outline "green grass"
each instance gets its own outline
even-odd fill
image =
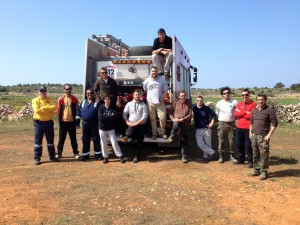
[[[32,96],[28,95],[9,95],[1,94],[0,97],[0,104],[7,104],[11,106],[17,111],[19,111],[25,104],[30,103],[35,96],[33,94]]]
[[[268,101],[273,103],[278,104],[285,105],[296,104],[300,103],[300,99],[296,98],[281,98],[271,97],[273,98],[268,98]],[[221,97],[205,97],[204,95],[204,102],[212,102],[216,104],[220,99],[221,101]],[[231,96],[239,102],[242,101],[242,98],[240,97]],[[192,100],[193,103],[196,103],[196,97],[193,97]],[[256,101],[256,99],[254,98],[250,98],[254,101]]]
[[[300,124],[294,124],[284,123],[280,123],[277,129],[275,134],[278,135],[283,134],[287,135],[291,133],[296,134],[300,134]]]

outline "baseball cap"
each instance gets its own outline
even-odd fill
[[[47,88],[45,86],[41,86],[41,88],[40,86],[38,90],[41,91],[47,91]]]

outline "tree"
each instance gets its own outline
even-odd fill
[[[292,84],[290,87],[291,90],[295,91],[300,92],[300,83],[296,83],[298,84]]]
[[[277,84],[273,87],[276,88],[282,88],[286,86],[281,82],[277,82],[279,83],[275,83]]]

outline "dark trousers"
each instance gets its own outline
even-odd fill
[[[188,126],[182,123],[179,123],[178,126],[179,130],[180,128],[181,142],[181,154],[183,158],[187,157],[188,144],[189,124]]]
[[[253,152],[251,144],[251,141],[249,137],[249,129],[245,129],[237,128],[236,130],[236,134],[237,152],[237,160],[240,162],[244,162],[245,158],[245,151],[248,157],[248,163],[253,163]]]
[[[57,153],[58,155],[62,155],[64,145],[67,133],[69,133],[70,141],[71,139],[71,144],[73,151],[74,154],[78,154],[78,146],[76,136],[76,126],[74,122],[63,122],[63,120],[60,124],[59,129],[59,139],[57,149]]]
[[[82,156],[86,158],[89,158],[90,154],[90,146],[91,140],[93,141],[94,153],[96,157],[100,156],[101,152],[100,147],[100,139],[98,127],[98,121],[83,121],[82,126],[82,139],[83,145],[82,152]]]
[[[139,124],[141,125],[133,126],[128,126],[127,130],[126,131],[126,136],[129,138],[136,139],[136,147],[134,152],[134,156],[135,156],[139,157],[141,153],[143,145],[143,142],[146,130],[146,124]]]
[[[48,151],[50,159],[54,158],[55,157],[54,138],[54,123],[51,119],[51,121],[39,121],[35,120],[34,123],[35,132],[34,147],[34,159],[40,160],[40,159],[42,156],[42,150],[43,148],[42,143],[44,135],[45,135],[46,138]]]

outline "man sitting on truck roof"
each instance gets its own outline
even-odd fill
[[[161,28],[158,31],[158,38],[155,38],[154,41],[152,49],[152,59],[154,64],[158,69],[158,75],[162,76],[160,75],[170,76],[170,66],[173,60],[172,49],[172,38],[166,35],[165,29]],[[164,62],[166,64],[163,66]]]

